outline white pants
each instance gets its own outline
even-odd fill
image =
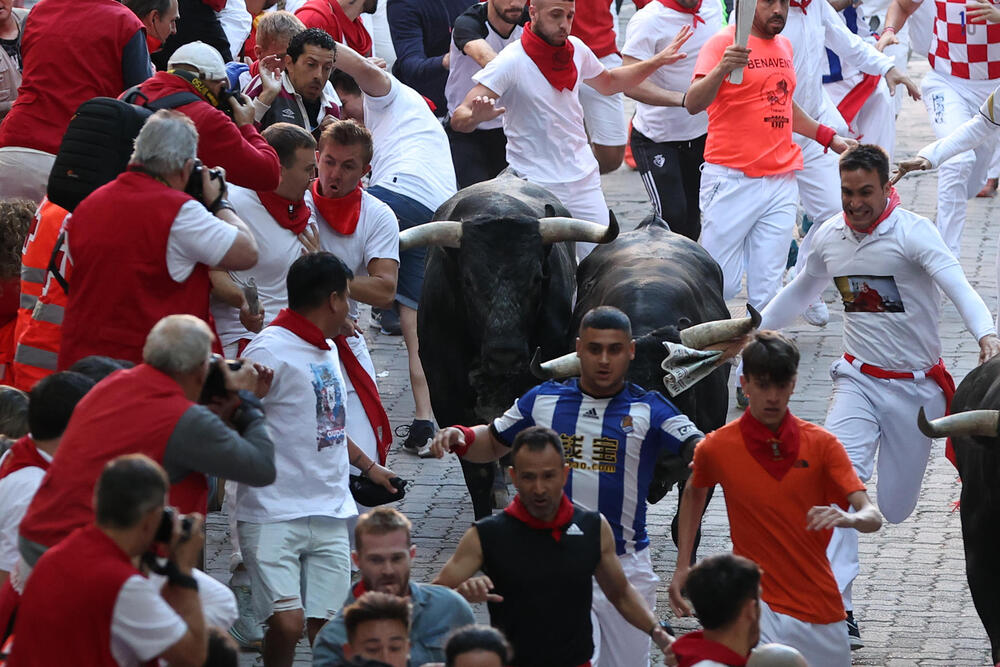
[[[705,162],[702,167],[700,206],[703,216],[703,223],[700,243],[721,266],[724,276],[724,298],[731,299],[739,293],[744,272],[747,276],[748,301],[758,310],[763,309],[780,289],[797,212],[798,190],[794,172],[780,175],[751,178],[737,170]]]
[[[937,225],[945,242],[955,256],[959,258],[961,236],[966,216],[967,200],[975,196],[985,184],[996,142],[985,142],[973,151],[964,152],[943,163],[938,170],[938,192]],[[966,80],[951,76],[946,76],[932,70],[923,77],[921,91],[936,137],[941,138],[951,133],[978,113],[979,108],[996,87],[997,80]]]
[[[930,378],[917,379],[885,380],[864,374],[841,357],[831,365],[831,372],[834,382],[833,401],[824,426],[842,442],[861,481],[870,480],[877,461],[878,479],[877,504],[887,520],[899,524],[912,513],[919,495],[922,479],[929,457],[931,441],[919,431],[915,416],[919,407],[923,406],[929,420],[944,416],[945,400],[940,387]],[[837,528],[826,551],[847,609],[853,609],[851,594],[852,583],[859,571],[857,530]]]
[[[895,97],[891,96],[887,86],[881,80],[848,127],[849,136],[862,143],[878,145],[884,149],[892,163],[895,143],[896,124],[895,120],[901,98],[907,94],[904,86],[898,86]],[[836,104],[840,103],[843,99],[861,80],[859,76],[844,80],[824,84],[824,88]],[[905,69],[896,67],[901,71]]]
[[[619,93],[607,96],[601,94],[589,85],[584,84],[579,87],[579,99],[583,108],[585,125],[590,140],[593,144],[608,146],[624,146],[627,142],[627,132],[623,94]],[[606,69],[616,68],[622,65],[622,57],[615,52],[599,59]]]
[[[55,155],[33,149],[9,146],[0,148],[0,198],[23,198],[38,203],[46,195],[48,179],[55,159]]]
[[[593,596],[591,617],[593,628],[594,653],[591,663],[594,667],[649,667],[650,635],[630,624],[606,597],[595,580],[593,586]],[[650,609],[655,611],[658,576],[653,572],[649,553],[651,549],[647,548],[638,553],[625,554],[618,556],[625,574],[629,582],[647,602]]]
[[[572,217],[598,223],[605,226],[609,225],[609,212],[602,188],[599,170],[595,167],[591,174],[579,180],[566,183],[537,183],[548,190],[564,204]],[[596,244],[577,242],[576,247],[577,262],[581,261],[592,251]]]
[[[829,624],[819,624],[807,623],[790,616],[776,612],[769,607],[765,602],[761,600],[760,629],[760,644],[778,643],[790,646],[801,652],[808,665],[815,667],[847,667],[851,666],[850,645],[845,624],[841,621]]]

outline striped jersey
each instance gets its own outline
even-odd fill
[[[646,527],[646,499],[657,459],[664,448],[678,454],[685,442],[694,437],[704,437],[700,430],[659,392],[649,392],[628,382],[622,391],[610,397],[596,398],[583,393],[575,378],[562,383],[549,381],[530,390],[517,400],[511,408],[493,421],[493,431],[503,443],[510,445],[519,432],[534,425],[550,427],[560,435],[568,464],[572,468],[564,490],[576,506],[586,511],[599,511],[608,521],[613,531],[618,554],[642,551],[649,543]]]

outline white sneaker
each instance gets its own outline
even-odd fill
[[[803,318],[810,324],[817,327],[824,327],[829,321],[829,311],[824,301],[820,298],[806,309],[802,314]]]

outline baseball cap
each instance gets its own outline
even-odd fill
[[[168,69],[177,65],[185,65],[196,68],[203,79],[210,80],[227,79],[227,74],[224,61],[217,49],[201,41],[195,41],[182,46],[173,53],[168,61]]]

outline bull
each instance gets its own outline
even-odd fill
[[[435,221],[403,231],[400,235],[400,250],[430,245],[418,312],[417,329],[420,357],[428,383],[433,411],[439,426],[481,424],[504,412],[517,397],[536,383],[529,370],[530,352],[537,347],[550,356],[565,354],[575,286],[574,242],[605,243],[616,238],[619,229],[613,215],[609,227],[572,218],[559,200],[542,187],[503,174],[495,179],[465,188],[443,204],[435,213]],[[495,465],[461,462],[477,519],[491,514]]]
[[[1000,662],[1000,569],[997,565],[997,555],[1000,551],[1000,485],[997,481],[1000,476],[1000,391],[1000,357],[995,357],[970,372],[958,386],[951,404],[952,414],[932,421],[927,421],[922,406],[918,414],[918,425],[923,433],[931,438],[950,437],[954,449],[956,466],[961,477],[960,513],[968,582],[974,604],[990,640],[993,662]]]

